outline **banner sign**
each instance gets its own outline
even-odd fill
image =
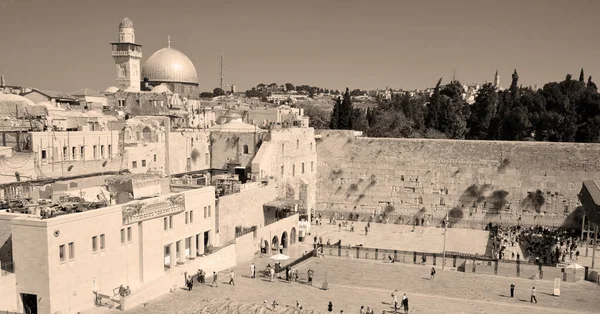
[[[176,195],[171,196],[161,200],[157,199],[152,199],[140,202],[126,204],[123,206],[122,213],[123,224],[130,224],[142,221],[175,214],[185,211],[185,195],[183,194]]]

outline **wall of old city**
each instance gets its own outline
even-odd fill
[[[239,164],[243,167],[252,167],[252,161],[262,142],[264,137],[268,133],[260,132],[243,133],[239,132],[230,132],[212,131],[210,136],[211,146],[211,168],[220,169],[227,169],[229,164]]]
[[[578,194],[583,179],[600,179],[600,144],[439,140],[413,139],[388,139],[353,137],[352,132],[336,131],[323,131],[316,145],[319,157],[318,188],[318,210],[354,212],[362,215],[383,209],[389,202],[397,212],[408,215],[423,212],[442,218],[447,210],[462,211],[465,217],[491,218],[501,212],[504,216],[535,215],[537,210],[560,221],[578,206]],[[543,194],[543,202],[529,194],[538,190]]]
[[[219,229],[219,238],[221,243],[224,244],[235,239],[235,230],[236,226],[240,226],[248,228],[254,226],[260,227],[265,225],[265,218],[263,209],[263,205],[273,200],[277,197],[277,186],[273,184],[263,185],[252,182],[245,184],[246,188],[242,188],[240,192],[220,197],[218,201],[218,207],[219,215],[218,219]]]
[[[190,130],[183,130],[181,131],[171,131],[169,135],[169,157],[170,173],[174,174],[200,170],[209,169],[210,167],[210,156],[209,141],[210,133],[203,130],[188,131]]]

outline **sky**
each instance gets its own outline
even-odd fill
[[[219,86],[219,65],[221,52],[225,57],[224,75],[226,84],[235,84],[239,92],[261,83],[302,84],[333,89],[373,89],[389,87],[396,89],[421,89],[434,86],[441,76],[446,83],[455,75],[463,84],[493,82],[495,70],[499,70],[501,86],[508,87],[513,70],[517,68],[521,84],[526,86],[561,80],[569,73],[578,78],[580,69],[600,80],[600,17],[600,1],[596,0],[330,0],[167,0],[0,0],[0,75],[6,76],[7,84],[70,92],[83,88],[102,90],[115,84],[116,71],[109,43],[117,40],[118,24],[125,16],[133,20],[137,42],[143,45],[144,61],[154,52],[167,46],[167,36],[171,36],[171,47],[184,52],[196,66],[202,92]]]

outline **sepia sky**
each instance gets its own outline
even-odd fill
[[[154,52],[167,45],[167,35],[171,35],[171,46],[185,53],[196,66],[202,91],[211,90],[219,85],[219,54],[225,53],[225,84],[236,84],[239,90],[245,90],[260,83],[282,83],[305,84],[336,89],[351,88],[372,89],[385,87],[410,89],[432,87],[441,76],[448,83],[456,69],[457,78],[464,83],[492,81],[496,68],[500,73],[502,86],[510,86],[510,75],[516,67],[523,85],[531,85],[560,80],[569,72],[577,79],[581,67],[600,82],[600,17],[600,0],[305,0],[178,0],[166,1],[142,0],[0,0],[0,75],[5,75],[8,85],[20,85],[69,92],[82,88],[101,90],[115,84],[115,68],[109,43],[117,40],[118,24],[125,15],[134,22],[137,42],[143,45],[144,61]]]

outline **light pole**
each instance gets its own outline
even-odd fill
[[[446,212],[446,217],[444,223],[445,231],[444,229],[444,233],[443,252],[442,269],[443,271],[445,266],[446,250],[446,237],[447,233],[448,215],[448,208]]]

